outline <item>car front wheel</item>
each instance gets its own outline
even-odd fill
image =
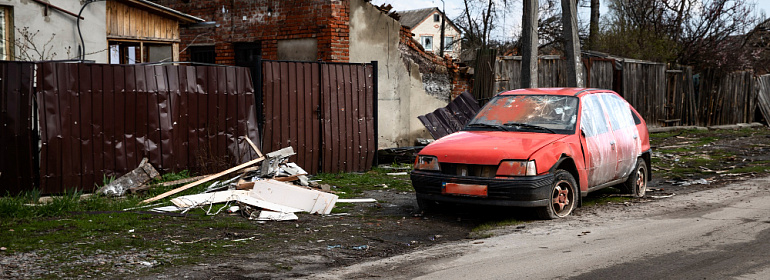
[[[550,190],[549,205],[544,207],[538,208],[537,213],[541,219],[556,219],[568,216],[575,209],[577,200],[576,182],[572,174],[564,170],[557,170],[554,177],[554,181],[551,185]]]

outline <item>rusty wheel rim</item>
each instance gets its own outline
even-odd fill
[[[637,192],[636,192],[639,197],[643,196],[646,192],[646,176],[644,168],[638,168],[637,171],[637,179],[635,183],[636,188]]]
[[[570,199],[572,196],[572,187],[570,183],[566,180],[562,180],[557,183],[553,190],[552,197],[552,205],[554,213],[558,216],[561,217],[567,216],[572,210],[572,206],[570,205],[574,202]]]

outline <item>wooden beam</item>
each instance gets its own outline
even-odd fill
[[[210,175],[200,180],[166,192],[155,197],[144,200],[140,204],[152,202],[169,196],[212,180],[228,174],[235,171],[239,170],[264,160],[264,156],[256,159],[249,161],[216,174]]]
[[[249,138],[250,137],[244,136],[245,139],[251,146],[260,158],[261,157],[264,155],[261,152],[257,147]]]

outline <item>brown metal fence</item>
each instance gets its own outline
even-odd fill
[[[255,158],[255,154],[242,136],[258,141],[253,88],[249,71],[244,68],[218,66],[150,65],[116,65],[48,62],[36,64],[36,97],[39,120],[33,120],[33,105],[22,102],[12,102],[28,110],[20,115],[30,123],[40,122],[39,184],[31,183],[38,175],[25,173],[16,176],[29,180],[15,187],[0,179],[1,189],[14,192],[37,186],[43,193],[58,193],[71,189],[92,190],[108,176],[119,176],[135,168],[143,157],[147,157],[152,165],[164,172],[188,169],[195,170],[218,161],[223,165],[229,165]],[[37,158],[37,149],[19,151],[19,157]],[[14,148],[35,142],[24,139],[25,143],[12,143]],[[2,80],[13,79],[13,73],[2,76]],[[23,82],[31,85],[31,76]],[[0,65],[13,65],[13,62],[4,62]],[[4,164],[2,171],[4,176],[7,169]]]
[[[34,91],[34,64],[22,62],[2,62],[0,66],[0,191],[2,196],[7,192],[15,193],[24,189],[28,186],[33,186],[38,179],[36,148],[34,145],[37,141],[36,124],[33,120],[36,113],[33,109],[35,96]]]
[[[354,64],[310,62],[263,61],[262,68],[264,108],[265,112],[265,129],[263,144],[266,150],[275,150],[290,146],[297,152],[296,158],[290,158],[310,173],[325,172],[346,172],[367,170],[374,164],[376,151],[376,67],[372,64]]]

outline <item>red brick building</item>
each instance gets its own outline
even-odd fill
[[[254,55],[262,55],[265,59],[314,61],[319,60],[333,62],[349,62],[349,12],[350,2],[346,0],[283,0],[279,1],[255,0],[213,0],[201,1],[179,0],[155,0],[156,3],[205,19],[208,23],[202,26],[191,26],[181,31],[182,51],[181,60],[233,65],[243,65],[251,62]]]

